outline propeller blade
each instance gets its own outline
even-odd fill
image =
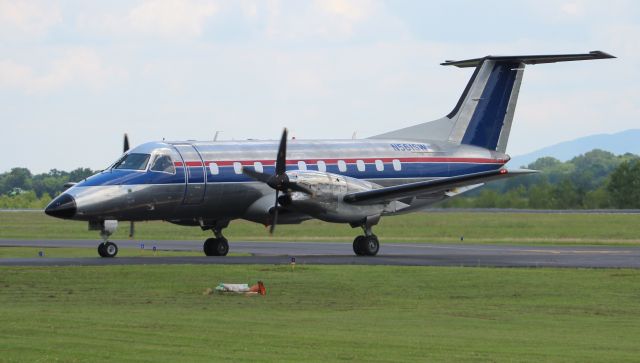
[[[291,183],[289,182],[286,186],[287,188],[292,190],[302,192],[311,195],[314,193],[309,189],[299,184],[295,183]]]
[[[125,132],[124,137],[123,152],[125,152],[125,153],[130,149],[128,136]]]
[[[134,237],[135,231],[134,222],[132,221],[130,222],[129,237],[132,238]]]
[[[274,213],[273,220],[271,224],[269,233],[272,235],[274,234],[276,224],[277,224],[279,204],[278,201],[279,194],[279,190],[276,190],[275,204],[274,209]]]
[[[286,128],[284,128],[280,143],[276,160],[276,170],[275,172],[276,176],[283,175],[286,171],[286,158],[287,136],[288,132]]]
[[[254,179],[268,184],[269,182],[273,177],[272,175],[264,173],[258,172],[252,169],[243,167],[242,169],[242,173]]]

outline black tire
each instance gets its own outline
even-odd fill
[[[118,252],[118,248],[116,244],[111,242],[104,242],[106,243],[101,243],[98,247],[98,252],[101,257],[107,258],[111,258],[116,256]]]
[[[364,255],[363,250],[363,242],[362,242],[365,237],[366,236],[359,235],[361,236],[358,236],[354,239],[353,246],[354,253],[358,256],[360,256]]]
[[[223,238],[210,238],[205,241],[203,246],[203,250],[206,256],[226,256],[229,250],[228,242],[226,238],[222,237]]]
[[[366,236],[363,240],[361,247],[363,254],[367,256],[374,256],[378,253],[379,249],[379,242],[377,236],[373,235],[369,235],[371,236]]]
[[[102,257],[107,257],[105,249],[105,245],[104,243],[100,243],[97,248],[99,256]]]

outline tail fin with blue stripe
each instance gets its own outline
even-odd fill
[[[476,67],[474,72],[453,110],[446,116],[437,120],[375,136],[372,138],[394,138],[426,140],[445,140],[453,143],[472,145],[505,153],[525,65],[570,61],[615,58],[611,55],[598,50],[583,54],[504,56],[488,56],[481,58],[458,61],[445,61],[442,65],[453,65],[461,68]]]

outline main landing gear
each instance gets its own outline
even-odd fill
[[[379,243],[378,239],[376,235],[372,233],[372,226],[376,224],[379,219],[379,215],[377,219],[369,219],[368,217],[364,224],[361,226],[364,232],[364,235],[357,236],[354,240],[353,245],[353,249],[356,255],[361,256],[374,256],[378,253],[379,249]]]
[[[229,251],[229,246],[228,241],[222,234],[222,229],[228,227],[228,222],[224,223],[216,223],[215,226],[210,227],[212,230],[215,236],[214,238],[210,238],[205,241],[203,245],[203,250],[206,256],[226,256]]]
[[[368,236],[364,235],[357,236],[354,240],[353,245],[353,249],[356,255],[361,256],[374,256],[378,253],[379,249],[379,242],[377,236],[373,234]]]
[[[224,237],[217,237],[215,238],[210,238],[205,241],[203,247],[204,252],[206,256],[226,256],[229,250],[228,240]]]

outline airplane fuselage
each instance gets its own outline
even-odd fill
[[[65,192],[75,198],[77,211],[70,219],[83,220],[168,220],[185,224],[197,224],[199,219],[210,220],[230,220],[242,218],[267,224],[269,220],[268,212],[273,203],[273,189],[244,175],[242,166],[273,174],[278,141],[248,141],[187,142],[150,142],[130,150],[129,154],[149,155],[147,164],[140,170],[110,168],[79,183]],[[498,169],[510,158],[502,153],[468,145],[456,145],[445,142],[422,142],[398,140],[288,140],[287,170],[312,170],[337,174],[385,186],[389,186]],[[411,198],[399,208],[388,210],[385,214],[412,211],[438,201],[443,198]],[[169,155],[175,168],[170,172],[150,170],[154,159],[158,154]],[[310,218],[297,213],[281,216],[281,223],[297,223]]]

